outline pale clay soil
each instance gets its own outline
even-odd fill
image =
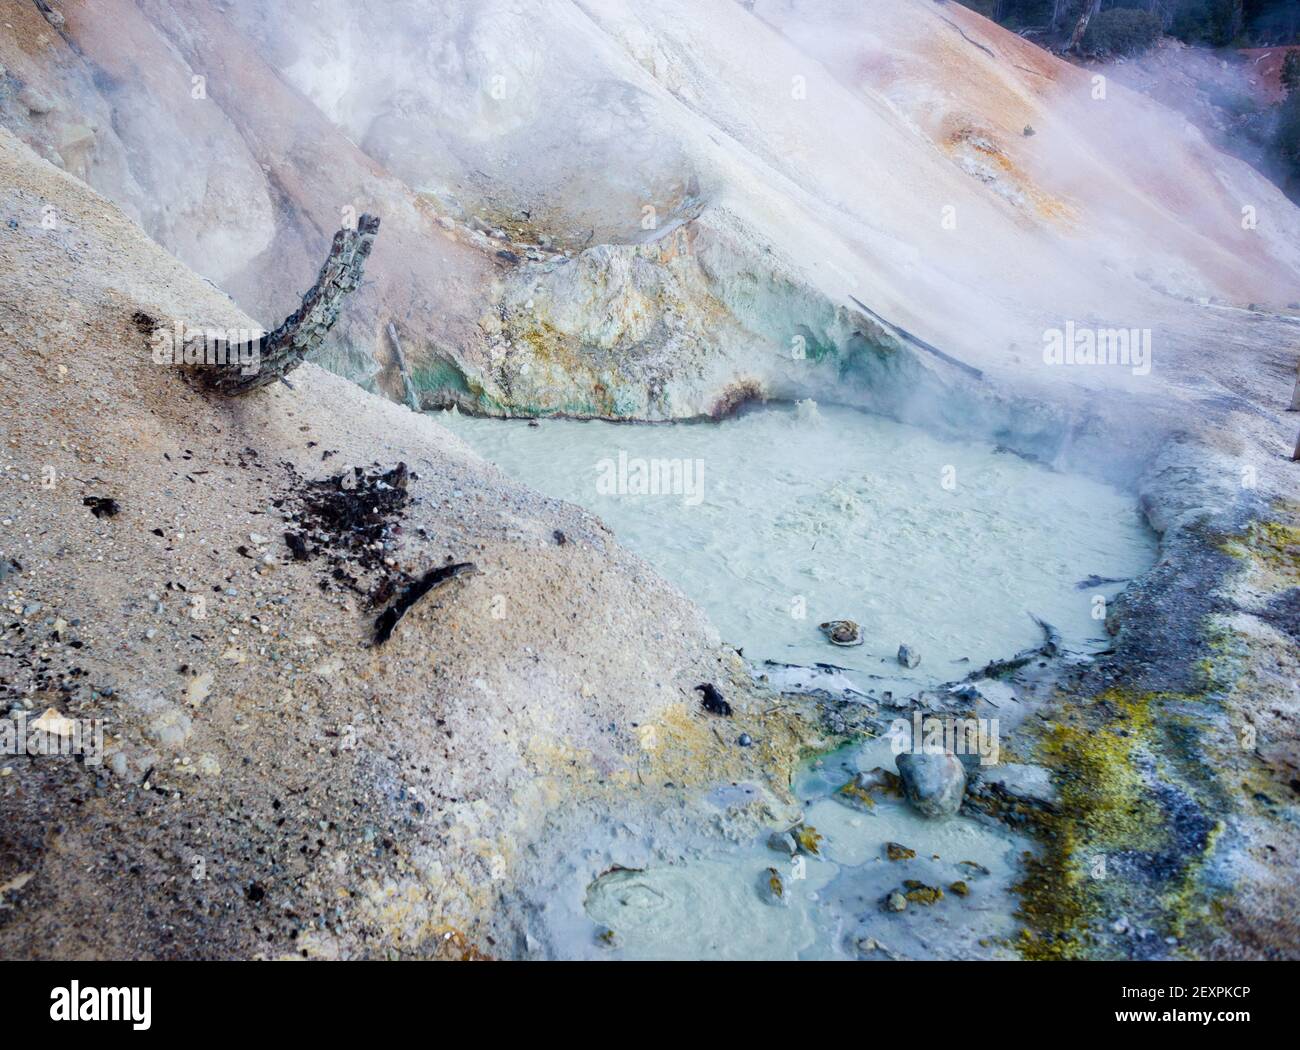
[[[173,367],[154,365],[134,313],[250,328],[250,319],[89,190],[0,131],[0,210],[9,226],[0,240],[0,295],[3,553],[23,567],[5,579],[0,675],[19,694],[39,667],[51,687],[29,697],[34,715],[52,705],[68,716],[108,720],[107,761],[97,770],[62,759],[4,759],[0,885],[5,887],[0,957],[375,955],[494,952],[485,921],[525,842],[551,804],[633,784],[638,770],[667,769],[677,785],[740,773],[773,756],[720,745],[690,689],[704,680],[721,684],[745,726],[746,678],[697,609],[615,542],[595,517],[513,484],[438,425],[310,365],[290,381],[236,402],[209,398],[190,389]],[[288,463],[308,479],[403,460],[419,476],[396,559],[416,574],[451,557],[475,562],[480,574],[455,582],[416,605],[384,648],[368,647],[373,611],[318,585],[323,564],[291,561],[273,500],[289,491]],[[269,538],[275,566],[237,554],[253,532]],[[81,503],[87,494],[117,498],[121,513],[100,520]],[[659,725],[658,750],[647,756],[636,726]],[[57,682],[73,666],[87,670],[64,696]],[[43,206],[57,209],[57,228],[42,228]],[[191,618],[193,597],[206,598],[206,618]],[[46,466],[57,471],[52,491],[40,485]],[[60,643],[50,618],[69,622]]]

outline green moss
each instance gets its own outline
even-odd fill
[[[1036,814],[1032,823],[1042,843],[1041,853],[1025,855],[1025,876],[1016,888],[1021,900],[1020,914],[1031,928],[1023,931],[1018,950],[1028,959],[1075,958],[1085,954],[1087,929],[1101,914],[1103,879],[1093,877],[1092,866],[1097,858],[1119,851],[1156,849],[1167,845],[1159,808],[1146,792],[1136,753],[1148,744],[1152,726],[1151,695],[1130,696],[1117,689],[1099,695],[1085,713],[1073,712],[1074,721],[1054,724],[1039,740],[1038,758],[1059,775],[1060,799],[1056,812]]]
[[[1184,938],[1192,929],[1208,930],[1216,920],[1201,875],[1224,824],[1216,824],[1201,847],[1174,840],[1172,826],[1156,794],[1148,786],[1148,770],[1158,762],[1160,779],[1195,800],[1203,811],[1228,812],[1234,805],[1204,751],[1199,720],[1179,709],[1207,702],[1205,696],[1168,693],[1135,693],[1116,688],[1098,695],[1043,732],[1038,742],[1037,757],[1056,772],[1060,786],[1059,806],[1053,811],[1034,813],[1029,823],[1042,845],[1039,854],[1025,854],[1025,875],[1016,888],[1021,901],[1020,916],[1028,923],[1016,947],[1028,959],[1082,958],[1092,948],[1091,926],[1133,908],[1157,911],[1162,934]],[[1124,853],[1166,858],[1171,869],[1150,898],[1142,901],[1143,887],[1107,875],[1103,866],[1107,858]]]
[[[1291,580],[1300,579],[1300,523],[1300,504],[1290,501],[1278,501],[1273,508],[1278,520],[1254,521],[1241,534],[1224,538],[1219,545],[1220,551],[1236,558],[1253,562],[1261,568]]]

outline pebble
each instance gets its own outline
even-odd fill
[[[771,835],[768,840],[768,848],[792,857],[797,852],[798,848],[794,838],[789,832],[778,832]]]
[[[885,904],[887,910],[894,912],[901,912],[905,910],[907,906],[907,900],[901,892],[897,891],[893,891],[886,897]]]
[[[921,661],[920,653],[911,646],[903,643],[899,648],[897,655],[898,663],[904,667],[910,669],[917,667]]]
[[[738,740],[739,747],[750,747],[752,744],[752,738],[747,734],[741,734]]]

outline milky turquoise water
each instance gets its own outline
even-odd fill
[[[747,658],[799,664],[831,662],[867,675],[902,676],[923,685],[960,678],[974,667],[1042,641],[1030,612],[1058,627],[1067,646],[1084,651],[1104,646],[1104,606],[1123,585],[1076,586],[1087,577],[1130,578],[1153,564],[1156,544],[1130,495],[1081,477],[1057,473],[981,442],[940,441],[922,430],[848,409],[805,405],[761,409],[718,424],[636,425],[550,420],[531,427],[527,422],[475,419],[444,412],[437,417],[504,470],[542,492],[583,505],[601,517],[624,545],[641,555],[707,611],[727,642],[743,648]],[[862,626],[866,642],[859,648],[833,648],[817,626],[830,619],[852,619]],[[658,492],[638,493],[638,463],[661,467]],[[895,657],[901,642],[920,650],[922,662],[913,672],[901,672]]]
[[[1067,648],[1088,652],[1106,645],[1101,618],[1121,583],[1078,586],[1088,576],[1126,580],[1153,563],[1156,545],[1131,496],[1084,478],[1060,474],[980,442],[941,441],[918,429],[849,410],[805,405],[762,409],[718,424],[635,426],[595,422],[482,420],[444,413],[438,418],[508,473],[544,493],[585,506],[602,518],[620,539],[704,608],[723,635],[753,660],[803,665],[829,662],[849,669],[834,680],[874,689],[925,686],[961,678],[984,663],[1043,641],[1030,613],[1057,626]],[[900,799],[881,797],[871,811],[849,806],[838,791],[858,770],[895,767],[888,741],[867,740],[810,764],[794,786],[800,815],[824,836],[820,855],[790,859],[768,848],[766,837],[675,850],[615,834],[603,847],[595,830],[589,845],[611,871],[548,894],[547,915],[555,950],[564,957],[678,959],[978,958],[1012,954],[998,945],[1015,936],[1017,859],[1032,844],[1006,829],[960,815],[941,823],[923,819]],[[880,902],[909,879],[945,891],[941,900],[893,914]],[[859,648],[832,648],[816,625],[840,617],[858,621],[866,640]],[[895,655],[904,641],[923,654],[915,670],[900,669]],[[887,859],[887,842],[899,842],[917,854],[904,862]],[[766,890],[774,867],[786,889],[779,905]],[[719,820],[739,800],[718,798]],[[598,940],[600,929],[613,930],[613,948]]]

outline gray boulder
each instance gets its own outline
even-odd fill
[[[931,819],[947,818],[957,812],[963,799],[967,780],[964,765],[957,757],[949,753],[933,754],[904,753],[897,756],[896,763],[907,799],[916,811]]]
[[[904,667],[910,669],[917,667],[921,661],[920,653],[911,646],[903,643],[899,648],[897,655],[898,663]]]

